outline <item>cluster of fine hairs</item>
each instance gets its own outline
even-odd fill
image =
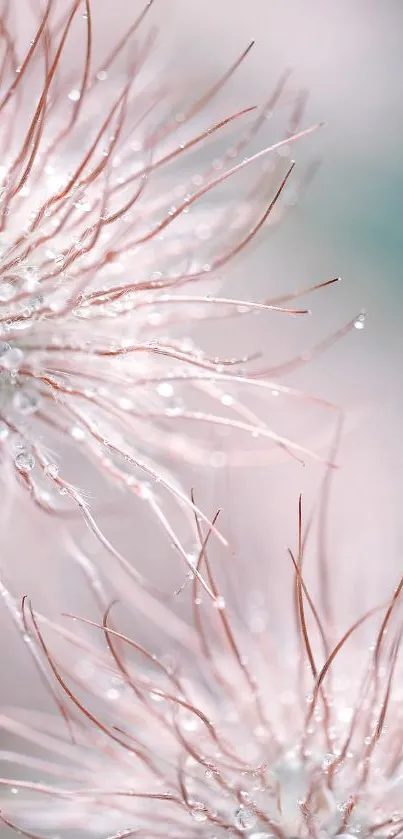
[[[146,645],[117,627],[122,606],[126,606],[132,627],[140,603],[125,581],[120,604],[109,602],[94,568],[91,585],[104,616],[99,622],[70,615],[59,626],[36,612],[26,598],[19,613],[26,642],[31,644],[59,712],[58,716],[3,709],[0,725],[25,745],[25,753],[2,751],[3,762],[15,764],[14,776],[1,779],[8,792],[3,797],[2,821],[30,839],[66,834],[122,839],[137,837],[189,839],[231,836],[252,838],[398,836],[403,832],[402,795],[402,709],[398,659],[402,634],[401,623],[395,620],[403,580],[390,600],[357,617],[347,630],[337,634],[332,592],[326,580],[317,606],[304,579],[304,561],[310,529],[299,500],[296,546],[288,555],[296,575],[291,600],[284,599],[287,628],[285,637],[270,627],[270,589],[248,590],[242,565],[215,571],[210,555],[211,530],[195,515],[199,544],[193,576],[187,581],[192,612],[185,618],[156,598],[140,605],[154,628],[153,642]],[[205,596],[197,574],[204,574],[214,598]],[[368,646],[367,624],[375,642]]]
[[[51,451],[92,461],[109,483],[149,502],[165,528],[169,530],[152,487],[155,481],[182,505],[190,505],[161,464],[184,459],[196,463],[208,462],[205,439],[188,433],[189,428],[224,427],[249,437],[253,433],[298,457],[305,454],[303,447],[282,437],[245,407],[235,391],[254,387],[271,394],[279,371],[253,358],[211,358],[183,332],[189,321],[240,317],[263,310],[273,317],[306,314],[306,309],[286,308],[297,293],[284,294],[281,300],[258,303],[217,296],[214,290],[228,264],[244,250],[278,208],[294,164],[278,153],[315,127],[300,131],[301,108],[298,102],[283,140],[247,158],[245,151],[280,98],[288,77],[282,77],[265,106],[232,113],[195,135],[189,126],[219,93],[250,51],[250,46],[211,88],[185,109],[174,111],[169,83],[146,72],[154,41],[153,30],[140,37],[141,26],[153,3],[148,3],[142,14],[98,66],[92,67],[93,25],[90,3],[77,0],[66,7],[49,0],[27,52],[19,59],[9,26],[7,2],[1,16],[2,64],[2,146],[0,224],[0,449],[3,482],[23,484],[35,505],[50,515],[79,510],[105,547],[106,542],[75,481],[67,480]],[[223,153],[186,178],[178,167],[182,160],[247,118],[252,119]],[[209,200],[220,187],[243,170],[251,171],[259,159],[271,160],[239,202],[227,206]],[[81,71],[63,61],[71,32],[84,43]],[[177,535],[169,534],[182,551]],[[305,361],[297,357],[287,367]]]
[[[10,22],[11,3],[4,0],[0,16],[1,61],[0,272],[0,449],[2,486],[21,485],[45,517],[79,513],[114,564],[107,592],[96,562],[81,555],[79,562],[102,616],[99,622],[65,616],[58,625],[35,610],[29,599],[17,602],[2,581],[0,593],[58,710],[54,717],[31,711],[1,711],[1,728],[25,743],[24,751],[1,751],[2,765],[14,764],[16,774],[2,778],[1,821],[31,839],[71,831],[111,839],[188,839],[239,836],[319,839],[342,834],[397,837],[403,830],[401,767],[402,717],[397,675],[402,630],[396,618],[401,583],[390,601],[356,617],[348,629],[338,633],[328,567],[320,563],[318,593],[306,584],[304,560],[311,529],[299,501],[296,547],[288,552],[294,580],[290,603],[284,603],[288,626],[286,642],[269,628],[270,596],[263,583],[248,594],[246,573],[228,552],[216,560],[210,542],[227,546],[215,517],[210,520],[175,480],[173,461],[214,464],[218,454],[188,431],[189,426],[217,426],[261,438],[297,458],[317,454],[277,433],[238,396],[252,388],[307,399],[276,379],[363,322],[361,314],[313,350],[274,368],[255,358],[212,358],[182,333],[190,320],[242,317],[260,311],[274,317],[305,315],[308,310],[294,307],[297,291],[260,303],[219,296],[215,288],[230,264],[280,211],[294,165],[288,158],[292,143],[316,128],[300,129],[303,108],[298,100],[283,139],[248,157],[247,149],[282,96],[288,77],[283,77],[264,106],[233,112],[203,130],[192,127],[245,59],[250,46],[215,84],[185,109],[173,102],[170,84],[148,71],[155,33],[141,29],[153,0],[98,66],[93,66],[93,24],[90,0],[31,4],[40,21],[26,52],[20,58]],[[51,455],[51,445],[71,468],[82,459],[93,463],[101,480],[147,501],[186,566],[187,579],[175,599],[156,592],[107,537],[86,498]],[[183,160],[231,129],[237,136],[221,155],[188,176],[180,169]],[[190,555],[166,515],[158,492],[169,492],[184,512],[198,546]],[[210,203],[217,189],[244,171],[255,172],[259,174],[234,204]],[[64,61],[73,28],[79,27],[84,46],[81,70]],[[135,640],[146,624],[153,627],[152,644]],[[111,604],[112,585],[119,590],[121,605]],[[130,635],[116,621],[122,607]],[[325,492],[334,462],[325,463]],[[376,642],[368,649],[368,626]],[[330,279],[303,292],[333,284]]]

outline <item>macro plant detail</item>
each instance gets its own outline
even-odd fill
[[[248,107],[198,131],[190,127],[246,59],[251,44],[218,81],[186,109],[172,113],[173,96],[167,81],[149,73],[155,38],[154,29],[142,31],[153,2],[148,2],[134,24],[97,66],[93,66],[93,16],[89,0],[75,0],[66,7],[50,0],[41,12],[37,7],[38,26],[25,53],[19,54],[10,21],[11,5],[5,0],[0,20],[2,52],[0,111],[2,115],[0,315],[0,447],[3,481],[22,483],[39,509],[56,516],[77,508],[106,548],[107,544],[83,494],[64,475],[58,461],[71,455],[93,462],[105,481],[148,502],[186,560],[178,537],[172,533],[159,504],[154,481],[191,512],[191,503],[175,482],[168,465],[175,460],[204,464],[209,457],[206,442],[192,431],[207,425],[258,437],[301,458],[310,454],[298,443],[284,438],[244,406],[240,389],[280,390],[298,400],[301,395],[276,383],[280,371],[254,358],[210,358],[182,330],[191,320],[207,321],[262,312],[273,317],[304,315],[308,310],[293,305],[302,290],[260,303],[221,296],[214,289],[228,267],[278,211],[294,166],[289,160],[290,144],[318,127],[299,128],[304,107],[298,98],[283,139],[247,157],[247,149],[282,96],[288,78],[286,73],[262,108]],[[177,169],[183,158],[220,137],[229,128],[239,133],[223,153],[186,178]],[[225,183],[244,171],[253,172],[260,161],[260,172],[237,204],[211,206],[204,203]],[[72,31],[82,45],[77,71],[64,58]],[[332,279],[305,289],[304,293],[333,284]],[[303,355],[284,367],[305,363]]]
[[[224,570],[208,556],[211,531],[197,518],[200,548],[194,568],[205,573],[216,599],[206,598],[196,573],[187,585],[191,608],[189,621],[155,601],[157,630],[153,637],[158,653],[119,630],[117,620],[122,604],[134,618],[135,608],[129,597],[107,607],[100,623],[71,615],[59,626],[36,613],[27,599],[21,604],[24,632],[41,655],[61,714],[53,719],[37,712],[3,712],[0,725],[41,756],[3,751],[2,760],[23,768],[24,775],[0,780],[9,791],[3,796],[2,820],[25,836],[38,838],[40,828],[53,832],[75,830],[102,837],[179,837],[245,836],[261,839],[270,837],[399,836],[403,828],[401,805],[401,690],[399,686],[401,626],[397,616],[402,581],[390,600],[358,616],[345,631],[335,630],[339,617],[331,588],[325,594],[325,603],[308,589],[304,577],[304,562],[309,536],[300,499],[296,548],[288,553],[295,571],[294,588],[283,609],[289,617],[285,641],[269,630],[270,590],[249,591],[243,575]],[[27,768],[41,780],[25,780]]]
[[[20,605],[1,581],[0,593],[57,708],[59,716],[2,709],[0,726],[25,743],[23,751],[1,751],[2,764],[17,766],[16,777],[2,777],[1,821],[30,839],[72,831],[113,839],[132,836],[180,839],[228,836],[269,837],[398,836],[403,828],[400,775],[401,725],[398,679],[401,630],[396,619],[401,583],[390,601],[356,617],[348,629],[339,630],[330,583],[331,569],[318,568],[318,591],[311,592],[305,579],[305,556],[310,534],[299,505],[297,543],[287,558],[295,573],[287,644],[278,649],[266,623],[271,594],[249,591],[242,564],[211,559],[213,541],[225,543],[215,515],[211,521],[174,478],[172,461],[217,465],[217,455],[193,427],[225,428],[278,447],[295,459],[323,458],[328,476],[336,464],[276,431],[250,409],[243,397],[249,388],[325,405],[341,420],[336,407],[278,382],[282,374],[304,364],[354,328],[364,328],[363,312],[310,351],[274,367],[257,356],[212,358],[183,333],[192,321],[213,323],[258,313],[275,318],[306,316],[309,310],[295,305],[298,297],[332,286],[334,278],[259,303],[219,294],[227,268],[285,208],[294,167],[289,148],[319,126],[301,128],[303,97],[297,97],[284,136],[255,153],[248,150],[282,97],[289,77],[286,73],[262,107],[247,107],[201,129],[198,119],[248,56],[250,45],[219,80],[189,106],[176,103],[169,82],[151,73],[155,31],[145,31],[151,0],[129,30],[97,66],[93,61],[93,10],[89,0],[33,4],[39,23],[26,52],[19,56],[11,22],[11,5],[5,0],[0,18],[2,145],[0,207],[0,451],[3,484],[19,481],[42,512],[62,517],[76,509],[113,561],[107,587],[94,561],[74,553],[103,617],[97,622],[70,616],[57,624],[38,612],[26,597]],[[84,492],[65,476],[61,464],[71,454],[92,462],[102,479],[149,504],[187,568],[186,580],[174,599],[159,595],[108,539]],[[185,511],[198,548],[191,557],[161,504],[159,494],[166,489]],[[229,130],[237,135],[219,156],[192,166],[192,175],[181,172],[182,161],[226,137]],[[235,201],[211,204],[217,190],[245,172],[252,181]],[[79,75],[64,57],[75,26],[83,42]],[[117,588],[130,619],[132,634],[119,629],[118,604],[110,602]],[[139,618],[153,627],[153,645],[135,640]],[[368,650],[369,625],[376,643]]]

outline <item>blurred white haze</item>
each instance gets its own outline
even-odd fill
[[[326,125],[291,149],[296,160],[295,181],[302,180],[313,163],[321,162],[316,174],[279,226],[263,229],[252,249],[227,270],[224,289],[231,295],[260,300],[341,275],[343,282],[300,301],[313,309],[311,318],[285,320],[271,313],[223,324],[214,320],[204,340],[212,354],[242,355],[257,349],[273,365],[309,348],[364,309],[368,312],[364,330],[354,330],[316,360],[281,381],[341,405],[346,413],[346,426],[334,480],[327,536],[331,561],[344,604],[360,611],[390,592],[403,566],[403,521],[401,513],[403,454],[403,335],[402,331],[403,197],[403,5],[396,0],[155,0],[152,19],[161,30],[155,57],[163,73],[174,72],[180,94],[195,98],[231,64],[253,38],[257,44],[203,120],[202,127],[240,107],[263,103],[286,68],[292,68],[288,100],[255,141],[253,151],[279,139],[294,97],[300,89],[309,92],[303,127],[322,120]],[[295,545],[298,495],[301,491],[308,510],[316,497],[324,467],[307,460],[305,468],[287,458],[266,456],[263,441],[247,445],[255,454],[250,465],[230,468],[182,469],[182,481],[187,490],[194,485],[198,503],[210,516],[218,506],[223,506],[222,527],[253,578],[281,595],[287,545]],[[30,593],[37,608],[85,610],[89,606],[78,577],[65,556],[57,556],[58,541],[46,538],[47,521],[32,522],[29,545],[23,532],[27,502],[22,500],[17,512],[2,521],[2,546],[12,538],[16,544],[12,570],[7,573],[19,594]],[[111,522],[109,533],[117,535],[123,548],[171,590],[183,579],[183,570],[163,535],[156,532],[150,515],[139,508],[140,523],[133,512]],[[332,414],[279,396],[280,406],[255,395],[251,403],[268,422],[273,411],[275,429],[326,454],[332,441]],[[20,642],[3,614],[0,618],[3,671],[11,675],[1,686],[1,701],[9,704],[22,696],[40,704],[42,695]],[[126,28],[141,5],[137,0],[93,0],[94,38],[99,53]],[[23,24],[25,0],[16,0],[14,14],[23,40]],[[245,182],[234,181],[220,195],[234,201]],[[217,446],[230,446],[230,437],[216,436]],[[281,616],[281,597],[271,619],[273,625]],[[182,162],[187,169],[199,160],[196,154]],[[78,48],[78,36],[69,47],[72,61]]]

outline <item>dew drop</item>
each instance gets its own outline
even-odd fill
[[[196,731],[200,725],[200,721],[196,714],[190,711],[184,710],[181,715],[181,724],[184,730],[191,732]]]
[[[139,496],[144,500],[148,500],[152,498],[152,489],[149,483],[144,483],[140,485],[139,490]]]
[[[116,688],[110,688],[109,690],[108,688],[106,695],[109,700],[114,701],[118,699],[120,695],[120,691]]]
[[[74,425],[70,430],[70,433],[74,440],[81,441],[85,439],[85,432],[83,428],[78,425]]]
[[[58,476],[59,470],[57,464],[53,463],[49,464],[47,464],[44,469],[44,474],[48,477],[52,479],[54,479]]]
[[[237,809],[235,816],[235,826],[240,830],[247,830],[255,826],[257,820],[255,812],[251,808],[242,806]]]
[[[357,318],[354,323],[355,328],[360,330],[364,329],[366,316],[364,312],[362,312]]]
[[[22,451],[16,455],[14,462],[17,469],[22,472],[31,472],[35,465],[35,458],[31,453]]]
[[[217,596],[214,602],[214,606],[219,610],[221,611],[225,609],[226,604],[225,600],[223,596]]]
[[[84,195],[81,195],[75,200],[74,205],[75,208],[87,213],[91,210],[90,202],[86,199]],[[78,240],[76,244],[78,250],[84,246]]]
[[[158,703],[164,702],[165,701],[165,697],[155,689],[150,692],[150,698],[153,702]]]
[[[204,804],[201,802],[192,802],[192,808],[191,813],[194,820],[199,823],[205,822],[207,819],[206,809]]]
[[[73,102],[78,102],[80,99],[80,91],[77,89],[73,89],[69,92],[68,96],[69,100]]]
[[[133,408],[133,404],[132,400],[126,397],[121,397],[118,403],[120,408],[125,411],[129,411]]]
[[[164,383],[159,384],[157,388],[157,391],[160,396],[167,398],[172,397],[174,393],[174,389],[172,385],[167,382],[162,382]]]

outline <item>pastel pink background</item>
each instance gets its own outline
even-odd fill
[[[341,404],[346,412],[346,432],[340,455],[340,467],[334,481],[329,540],[336,585],[346,608],[361,611],[388,592],[401,573],[403,532],[401,510],[403,452],[402,439],[401,235],[402,173],[401,169],[403,69],[401,42],[403,7],[395,0],[304,0],[216,0],[156,0],[152,16],[160,28],[160,51],[156,58],[164,72],[172,66],[182,82],[198,91],[214,79],[254,37],[258,43],[220,101],[226,109],[262,102],[286,65],[294,68],[292,85],[310,90],[305,124],[324,119],[326,127],[294,151],[300,168],[319,155],[323,163],[311,187],[279,228],[261,236],[260,245],[228,274],[226,290],[255,299],[341,275],[344,283],[309,300],[314,316],[303,323],[292,322],[283,334],[270,315],[241,325],[236,343],[233,328],[202,336],[214,352],[257,347],[276,361],[312,345],[364,307],[369,311],[365,330],[354,332],[314,363],[286,381]],[[295,543],[297,498],[302,491],[308,505],[314,499],[322,471],[309,462],[304,470],[290,462],[261,458],[259,465],[228,471],[183,470],[184,485],[197,487],[199,503],[210,512],[219,504],[225,507],[225,522],[240,556],[252,561],[257,576],[266,568],[270,586],[281,594],[286,545]],[[29,593],[40,608],[88,608],[87,597],[78,591],[78,576],[58,553],[57,530],[36,519],[22,532],[30,514],[24,501],[2,526],[2,546],[13,544],[14,560],[8,575],[20,593]],[[42,695],[20,643],[3,614],[1,621],[2,702],[42,701]],[[137,565],[147,564],[169,584],[175,560],[146,517],[134,536],[131,516],[109,525],[135,554]],[[93,0],[95,36],[100,53],[127,26],[139,4],[116,0]],[[292,402],[284,407],[288,433],[308,446],[329,439],[331,428],[328,415],[297,410]],[[18,0],[14,13],[23,39],[26,0]],[[271,404],[258,402],[262,417],[270,416]],[[276,139],[269,129],[260,139],[262,145]]]

